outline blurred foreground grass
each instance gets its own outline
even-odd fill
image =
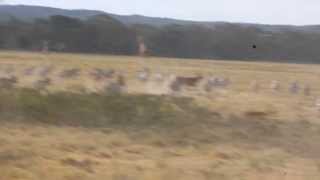
[[[80,127],[95,128],[93,127],[136,126],[162,126],[166,127],[180,125],[208,119],[211,113],[207,110],[196,105],[191,98],[181,98],[165,96],[139,95],[103,94],[82,94],[67,92],[44,94],[32,89],[13,89],[9,90],[0,90],[0,113],[1,119],[8,119],[19,120],[25,122],[29,122],[44,123],[54,125],[64,125]]]
[[[61,71],[80,67],[83,73],[76,79],[64,82],[56,81],[52,86],[52,93],[45,94],[29,89],[0,90],[0,180],[99,180],[103,179],[126,180],[203,180],[281,180],[285,179],[300,180],[318,180],[320,176],[320,136],[319,113],[314,106],[314,99],[319,96],[320,89],[318,85],[319,65],[280,64],[272,63],[253,63],[193,60],[185,61],[179,59],[127,57],[121,56],[98,56],[78,54],[44,54],[20,52],[0,52],[0,63],[4,68],[13,65],[19,83],[18,87],[24,87],[41,77],[36,75],[28,78],[23,75],[25,68],[54,65],[57,69],[49,76],[54,79]],[[153,72],[162,72],[166,74],[189,75],[200,73],[206,75],[230,77],[233,83],[230,90],[213,92],[209,97],[199,97],[195,99],[179,97],[140,95],[145,90],[144,86],[136,81],[136,73],[145,66],[150,67]],[[84,85],[88,88],[94,88],[88,72],[95,68],[113,69],[126,73],[130,93],[126,95],[116,94],[77,94],[69,91],[72,85]],[[289,94],[285,88],[280,93],[269,93],[268,88],[271,80],[279,80],[286,88],[293,81],[297,80],[304,84],[312,84],[312,96],[307,97],[302,94],[296,95]],[[253,93],[247,89],[252,80],[258,80],[263,85],[264,91],[260,93]]]
[[[48,94],[42,94],[37,91],[28,89],[0,90],[0,180],[44,180],[93,180],[109,179],[120,180],[163,180],[191,179],[218,180],[259,179],[263,180],[276,179],[305,179],[316,180],[320,175],[320,147],[318,143],[320,139],[320,125],[309,120],[283,121],[272,119],[272,112],[247,112],[241,115],[233,115],[225,116],[197,104],[193,99],[176,97],[141,95],[101,94],[79,94],[67,92]]]

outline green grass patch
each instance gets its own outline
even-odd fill
[[[89,127],[128,126],[132,127],[149,126],[163,126],[170,127],[186,125],[210,115],[210,112],[195,105],[191,99],[187,98],[181,98],[157,96],[145,95],[132,95],[110,94],[103,95],[97,94],[80,94],[65,92],[49,94],[45,95],[35,90],[27,89],[17,89],[9,91],[3,90],[0,91],[0,114],[1,120],[16,119],[27,122],[34,122],[45,123],[55,125],[63,125]]]

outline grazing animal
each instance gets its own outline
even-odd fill
[[[190,77],[186,77],[178,76],[178,78],[177,76],[173,82],[172,82],[170,86],[172,90],[176,91],[180,91],[183,86],[193,87],[197,86],[197,85],[203,78],[202,76]]]
[[[175,81],[182,85],[186,86],[195,87],[203,78],[202,76],[190,77],[186,77],[178,76]]]

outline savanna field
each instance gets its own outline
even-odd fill
[[[120,180],[203,180],[318,180],[320,176],[320,122],[320,112],[316,102],[320,95],[320,65],[261,63],[233,61],[190,60],[162,58],[74,54],[34,53],[5,51],[0,53],[0,180],[99,180],[103,179]],[[213,88],[210,92],[203,90],[204,82],[200,82],[196,87],[187,87],[178,92],[173,92],[170,88],[170,79],[177,76],[186,77],[203,76],[205,81],[207,77],[222,77],[230,80],[228,87]],[[148,69],[150,74],[147,80],[142,80],[137,77],[144,69]],[[300,88],[294,94],[289,90],[293,82],[298,82]],[[280,84],[277,90],[270,88],[270,84],[276,81]],[[253,89],[252,82],[260,86]],[[163,80],[157,82],[160,73]]]

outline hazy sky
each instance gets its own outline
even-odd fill
[[[175,18],[202,21],[219,21],[242,22],[260,23],[269,24],[294,24],[298,25],[313,24],[320,24],[320,0],[4,0],[4,2],[12,4],[24,4],[41,5],[71,9],[87,9],[102,10],[108,12],[120,14],[138,14],[150,16]]]

